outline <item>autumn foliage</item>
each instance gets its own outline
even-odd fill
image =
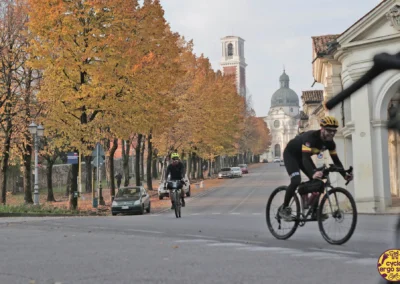
[[[40,82],[28,91],[22,90],[8,96],[0,93],[0,121],[4,133],[12,133],[18,125],[22,125],[35,115],[45,125],[47,146],[40,153],[49,160],[55,152],[78,151],[85,156],[89,155],[98,141],[106,140],[109,145],[116,145],[115,140],[147,139],[149,143],[149,157],[166,156],[176,150],[189,157],[211,161],[223,156],[235,156],[245,153],[252,156],[262,154],[268,146],[269,134],[264,121],[247,112],[245,100],[237,93],[234,78],[214,71],[208,59],[202,55],[198,57],[193,54],[193,41],[187,41],[177,33],[172,31],[164,17],[164,12],[158,0],[145,0],[141,6],[137,0],[71,0],[67,1],[53,0],[21,0],[7,3],[11,5],[23,4],[24,9],[18,13],[24,17],[15,19],[15,23],[9,23],[20,37],[17,49],[24,52],[24,58],[17,58],[17,62],[26,62],[26,68],[40,74]],[[12,138],[11,134],[1,138],[2,161],[10,158]],[[16,125],[7,125],[7,117],[23,106],[34,111],[25,113],[24,121],[16,118],[12,120]],[[12,103],[22,94],[27,94],[35,102],[35,106]],[[29,135],[19,135],[28,147],[24,152],[31,154]],[[5,79],[0,78],[0,84],[7,88]],[[3,23],[11,18],[2,15]],[[73,174],[76,180],[77,169],[73,167]],[[27,134],[26,128],[21,127],[23,133]],[[115,152],[115,147],[108,154]]]

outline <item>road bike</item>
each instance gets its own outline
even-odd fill
[[[176,218],[181,218],[181,206],[182,208],[181,199],[181,190],[183,190],[181,184],[182,183],[184,183],[180,180],[171,180],[173,181],[168,181],[168,183],[167,188],[171,190],[171,198],[174,204],[175,214]]]
[[[373,66],[361,77],[355,82],[347,88],[342,91],[335,96],[326,103],[326,108],[330,110],[350,96],[362,87],[370,82],[378,76],[383,73],[389,70],[400,70],[400,52],[395,54],[382,53],[376,54],[373,58]],[[400,105],[398,105],[389,112],[389,118],[387,124],[387,129],[396,130],[394,131],[400,132]],[[399,215],[395,229],[395,235],[394,244],[396,248],[400,248],[400,217]],[[396,283],[394,282],[382,279],[381,278],[380,283]]]
[[[338,172],[344,174],[352,172],[353,168],[351,166],[347,171],[332,164],[328,167],[324,165],[314,171],[322,171],[323,175],[321,179],[301,183],[296,190],[289,205],[292,210],[291,220],[284,220],[279,216],[278,211],[282,203],[282,199],[279,200],[277,208],[271,209],[274,199],[279,193],[283,193],[283,198],[286,192],[287,186],[280,186],[273,191],[268,200],[266,208],[266,220],[268,228],[272,235],[278,239],[284,240],[290,238],[295,232],[299,226],[302,227],[308,222],[317,221],[322,237],[329,243],[335,245],[339,245],[343,244],[349,240],[354,232],[357,222],[357,210],[355,202],[350,192],[343,188],[337,187],[332,187],[329,174],[333,172]],[[348,232],[342,237],[338,239],[328,233],[325,225],[330,219],[336,223],[341,224],[348,220],[351,222]],[[310,204],[305,206],[303,198],[298,198],[311,193],[311,199]],[[285,223],[292,226],[287,233],[281,235],[282,227]],[[275,219],[279,227],[275,230],[272,223]],[[342,200],[338,197],[341,193],[347,200]],[[308,206],[308,212],[304,211]],[[293,211],[292,205],[296,206]]]

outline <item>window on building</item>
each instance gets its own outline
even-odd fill
[[[230,43],[228,45],[228,56],[233,56],[233,45],[234,44]]]

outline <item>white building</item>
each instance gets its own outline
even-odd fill
[[[247,65],[245,61],[244,50],[244,41],[242,38],[235,36],[227,36],[221,39],[222,49],[222,57],[220,63],[223,75],[235,75],[236,81],[237,91],[241,96],[246,97],[246,69]]]
[[[346,167],[352,165],[354,169],[354,181],[347,187],[356,199],[358,212],[381,212],[394,210],[399,196],[400,170],[399,164],[400,160],[400,140],[397,134],[388,132],[385,127],[388,116],[388,107],[399,102],[400,92],[400,71],[388,71],[381,75],[372,82],[358,91],[341,105],[330,111],[320,109],[326,114],[333,115],[339,119],[340,127],[335,140],[337,145],[339,156]],[[361,77],[372,65],[372,59],[375,54],[385,52],[393,54],[400,51],[400,0],[385,0],[341,34],[313,37],[313,75],[316,81],[324,85],[323,96],[326,101]],[[340,175],[337,180],[338,186],[345,187]]]
[[[289,86],[290,78],[285,72],[279,77],[280,87],[273,95],[271,99],[271,106],[267,117],[263,118],[266,122],[271,133],[271,147],[266,153],[261,156],[261,159],[266,159],[269,161],[273,161],[274,157],[283,158],[283,151],[289,141],[297,135],[298,131],[298,125],[300,118],[299,107],[299,97]]]

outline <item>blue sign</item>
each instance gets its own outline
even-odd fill
[[[78,153],[74,152],[68,152],[67,155],[67,164],[78,164],[79,160],[79,158]]]

